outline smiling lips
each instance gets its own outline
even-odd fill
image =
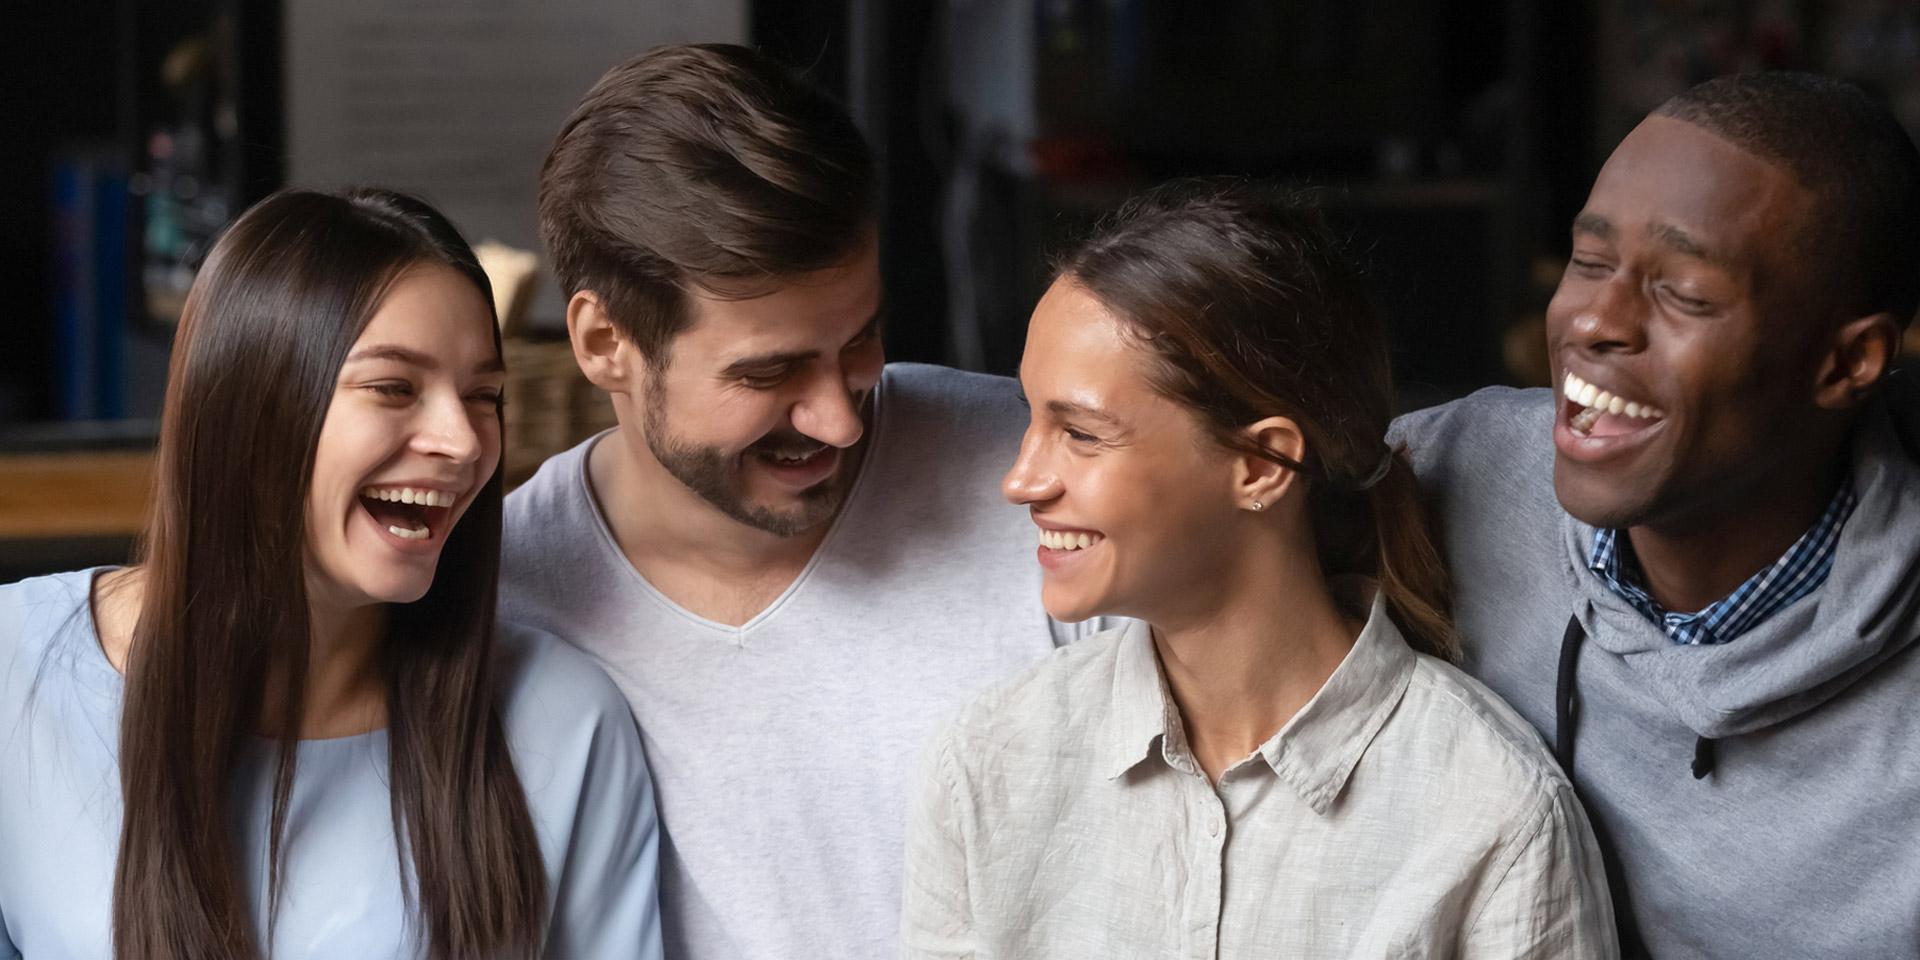
[[[359,491],[363,507],[394,536],[408,540],[424,540],[431,536],[433,527],[430,521],[441,520],[457,500],[457,495],[446,491],[398,486],[368,486]]]
[[[1570,416],[1569,427],[1575,435],[1583,438],[1595,435],[1596,427],[1611,428],[1600,430],[1602,434],[1627,433],[1648,426],[1665,418],[1666,413],[1651,405],[1629,400],[1587,382],[1568,371],[1563,382],[1563,397],[1580,408]]]

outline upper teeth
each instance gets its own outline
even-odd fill
[[[407,487],[368,487],[361,490],[361,495],[373,499],[410,504],[416,504],[433,507],[451,507],[455,501],[455,496],[451,493],[426,489],[418,489]]]
[[[1566,374],[1563,386],[1564,397],[1592,411],[1615,414],[1624,414],[1629,417],[1657,419],[1665,417],[1664,412],[1652,406],[1626,400],[1581,379],[1570,372]]]
[[[1040,545],[1057,550],[1070,551],[1085,548],[1101,539],[1101,535],[1082,532],[1069,532],[1044,529],[1039,530]]]

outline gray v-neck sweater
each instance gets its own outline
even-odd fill
[[[1571,618],[1584,636],[1571,665],[1574,780],[1594,822],[1617,861],[1616,903],[1657,958],[1912,957],[1920,947],[1920,671],[1920,466],[1907,442],[1920,408],[1897,381],[1862,412],[1849,448],[1860,504],[1843,529],[1829,581],[1725,646],[1678,647],[1586,567],[1594,530],[1561,510],[1552,487],[1554,393],[1496,388],[1398,420],[1393,436],[1407,442],[1434,509],[1453,574],[1467,669],[1502,695],[1553,743],[1559,661]],[[1712,772],[1694,777],[1700,739],[1712,739]]]

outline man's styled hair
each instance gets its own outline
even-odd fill
[[[1757,156],[1781,165],[1820,200],[1820,211],[1807,238],[1825,249],[1808,251],[1811,259],[1829,265],[1824,292],[1854,317],[1887,311],[1905,325],[1920,306],[1920,154],[1909,135],[1887,110],[1857,86],[1830,77],[1798,72],[1766,72],[1728,76],[1708,81],[1670,99],[1654,112],[1700,127]]]
[[[597,295],[614,323],[656,368],[664,364],[669,343],[690,321],[685,294],[690,285],[723,296],[749,297],[768,291],[772,281],[837,265],[857,251],[873,229],[874,166],[869,148],[843,107],[788,68],[744,46],[714,44],[658,47],[602,76],[565,122],[543,166],[538,199],[541,238],[566,296],[588,289]]]

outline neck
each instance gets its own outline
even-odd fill
[[[1696,510],[1678,521],[1634,526],[1627,531],[1648,592],[1666,611],[1694,613],[1727,596],[1753,575],[1777,562],[1818,520],[1832,498],[1841,470],[1837,443],[1825,454],[1785,460],[1766,482],[1752,484],[1735,497],[1725,498],[1708,510]]]
[[[1339,610],[1315,558],[1310,538],[1303,544],[1266,527],[1209,579],[1221,585],[1182,612],[1148,619],[1153,626],[1155,646],[1197,762],[1212,781],[1267,742],[1311,700],[1346,656],[1363,625]]]
[[[321,597],[310,587],[310,641],[299,738],[323,739],[368,733],[386,725],[385,686],[377,661],[387,619],[386,604],[341,604]],[[263,719],[269,733],[277,721],[277,707],[270,696],[263,708]],[[267,691],[279,689],[279,683],[268,682]]]

